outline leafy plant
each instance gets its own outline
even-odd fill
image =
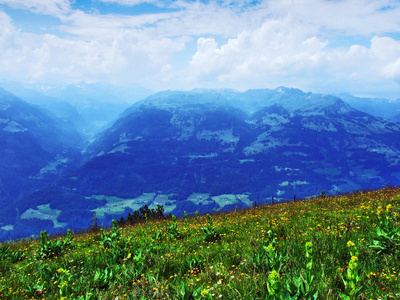
[[[25,294],[33,298],[38,295],[42,294],[43,293],[45,284],[42,282],[38,282],[33,285],[27,285],[25,289],[24,290]]]
[[[143,253],[143,249],[140,248],[136,250],[134,254],[130,253],[129,252],[127,256],[124,260],[124,262],[128,262],[126,261],[130,260],[132,261],[132,263],[129,267],[129,269],[134,278],[139,277],[140,273],[141,275],[145,266],[144,256]]]
[[[264,260],[267,270],[271,270],[276,269],[279,273],[280,271],[287,260],[289,258],[276,251],[276,241],[272,231],[268,231],[268,234],[270,242],[267,246],[263,246],[266,255]]]
[[[52,257],[61,255],[65,250],[71,247],[72,247],[72,240],[71,233],[70,229],[68,229],[66,237],[64,240],[59,240],[51,241],[49,238],[47,231],[41,232],[40,235],[40,242],[39,249],[36,253],[36,258],[39,259],[47,259]]]
[[[73,289],[72,278],[68,271],[62,268],[61,268],[56,271],[60,274],[59,282],[58,287],[59,285],[59,290],[60,300],[66,300],[70,299],[74,292]]]
[[[43,262],[38,266],[37,271],[38,271],[37,273],[39,277],[40,278],[44,280],[42,281],[46,281],[49,282],[51,279],[53,275],[53,270],[47,263]]]
[[[268,299],[290,300],[291,298],[289,292],[289,287],[284,283],[283,279],[280,275],[276,270],[272,270],[270,274],[268,276],[267,288],[269,295]]]
[[[187,260],[186,261],[186,268],[190,270],[199,269],[201,269],[202,268],[203,260],[198,258],[192,258]]]
[[[203,226],[204,240],[207,242],[212,242],[216,241],[220,239],[220,234],[217,232],[213,223],[212,217],[208,214],[206,215],[207,219],[207,222],[205,226]]]
[[[349,241],[347,244],[351,257],[350,261],[349,261],[347,270],[345,274],[346,279],[342,277],[347,293],[347,294],[340,293],[341,298],[345,300],[357,299],[357,294],[363,287],[363,285],[360,285],[361,277],[359,274],[359,264],[358,260],[359,252],[357,248],[353,242]]]
[[[302,299],[306,298],[313,300],[317,299],[318,295],[318,291],[315,291],[314,287],[313,282],[315,276],[312,272],[313,266],[313,259],[314,255],[313,250],[313,243],[308,241],[305,245],[306,255],[307,261],[306,266],[306,270],[301,272],[298,278],[293,281],[295,285],[297,290],[296,297],[300,297]]]
[[[0,247],[0,259],[2,260],[6,258],[9,254],[9,250],[11,248],[8,246],[2,246],[4,247]]]
[[[220,213],[204,219],[208,222],[199,223],[188,216],[184,239],[172,239],[167,228],[171,226],[171,221],[153,221],[148,214],[147,227],[143,222],[122,228],[115,222],[111,228],[100,233],[91,231],[75,235],[73,241],[73,252],[67,246],[60,255],[53,256],[49,259],[33,259],[41,246],[47,244],[48,239],[44,233],[41,239],[32,239],[0,244],[0,299],[68,299],[87,300],[110,299],[188,299],[205,300],[218,299],[313,300],[317,298],[358,300],[365,299],[397,299],[400,293],[399,274],[400,249],[396,246],[390,246],[393,251],[371,251],[372,240],[378,240],[377,227],[386,232],[395,232],[399,224],[400,188],[395,188],[322,198],[317,198],[301,202],[278,203],[272,206],[260,206],[230,213]],[[207,228],[211,237],[219,233],[223,240],[217,243],[205,243],[206,234],[203,228]],[[25,252],[26,259],[12,263],[10,255],[18,256]],[[185,222],[178,220],[176,229],[178,233]]]
[[[100,229],[100,245],[104,248],[111,248],[115,247],[114,244],[115,244],[119,241],[120,233],[120,229],[117,228],[117,224],[115,220],[113,218],[112,223],[113,224],[112,231],[108,234],[106,234],[103,229]]]
[[[186,231],[188,224],[188,215],[186,211],[184,211],[184,227],[185,231]]]
[[[400,230],[398,225],[392,216],[391,211],[393,206],[390,203],[386,208],[385,213],[382,208],[383,207],[378,207],[377,213],[380,221],[376,229],[376,236],[370,248],[376,250],[378,254],[386,254],[391,252],[400,247]],[[382,216],[384,213],[384,217]]]
[[[173,214],[172,216],[172,220],[171,224],[167,227],[167,231],[171,237],[171,238],[176,239],[182,239],[183,237],[181,233],[179,232],[178,228],[178,224],[175,216]]]
[[[12,263],[16,263],[16,262],[24,260],[26,257],[26,255],[24,251],[17,250],[15,251],[14,251],[8,255],[12,262]]]
[[[107,250],[107,255],[111,260],[112,262],[116,262],[120,263],[127,257],[128,253],[128,249],[127,247],[130,242],[132,238],[124,239],[120,238],[121,234],[121,230],[117,226],[117,222],[113,219],[112,219],[113,227],[110,233],[106,234],[102,228],[100,231],[100,244],[103,248]]]
[[[93,282],[95,286],[100,288],[102,289],[107,288],[108,285],[112,280],[114,276],[113,272],[111,269],[107,268],[106,269],[100,270],[96,270],[94,274]]]
[[[182,284],[181,287],[179,295],[179,299],[184,300],[194,300],[199,298],[201,287],[196,289],[192,290],[185,284]],[[212,296],[211,299],[213,299]]]

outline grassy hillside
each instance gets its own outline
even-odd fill
[[[306,201],[251,208],[246,210],[209,216],[200,216],[176,220],[150,221],[130,227],[118,228],[115,223],[113,229],[83,234],[70,233],[55,240],[43,234],[40,240],[2,244],[0,250],[0,299],[251,299],[353,299],[400,299],[400,188],[387,188],[381,190],[356,193],[337,197],[323,197]]]

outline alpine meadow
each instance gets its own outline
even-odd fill
[[[46,232],[41,232],[39,240],[23,241],[1,245],[1,285],[0,296],[5,299],[344,299],[397,299],[400,294],[399,274],[400,248],[400,190],[396,188],[386,188],[375,191],[367,191],[333,197],[321,196],[310,200],[254,207],[239,211],[178,219],[150,213],[134,223],[113,221],[113,227],[106,230],[93,226],[89,232],[76,234],[68,231],[67,235],[49,238]]]
[[[400,0],[11,0],[0,0],[0,300],[28,299],[41,300],[214,300],[400,300]]]

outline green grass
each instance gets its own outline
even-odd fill
[[[105,214],[120,214],[124,212],[126,207],[135,210],[133,211],[137,210],[145,204],[149,205],[153,200],[156,194],[152,193],[145,193],[139,197],[131,199],[125,199],[117,197],[111,196],[100,195],[92,196],[99,200],[105,200],[107,201],[106,205],[92,210],[92,211],[96,213],[97,217],[100,219],[104,218]]]
[[[187,200],[190,201],[192,201],[195,205],[204,204],[210,204],[214,202],[213,199],[212,201],[209,194],[194,193],[190,195]]]
[[[7,225],[0,227],[0,229],[7,231],[9,231],[14,230],[14,226],[12,225]]]
[[[56,209],[52,209],[50,208],[50,204],[47,204],[43,205],[39,205],[36,210],[31,208],[31,209],[26,210],[21,216],[22,219],[32,219],[34,218],[44,220],[51,220],[54,224],[54,228],[56,228],[63,227],[67,225],[67,223],[58,222],[57,218],[61,212],[61,210]]]
[[[164,213],[167,214],[171,212],[176,208],[176,204],[173,204],[177,201],[175,200],[170,200],[170,197],[174,195],[172,194],[169,194],[165,195],[157,195],[154,200],[149,207],[151,209],[156,209],[157,207],[157,205],[162,205],[164,208]]]
[[[232,204],[236,204],[240,201],[237,200],[235,195],[231,194],[223,194],[225,195],[216,196],[211,198],[219,205],[219,209],[221,209],[228,205]]]
[[[146,204],[152,209],[157,207],[157,205],[163,205],[165,210],[167,214],[172,211],[176,208],[175,204],[176,200],[169,200],[169,197],[173,194],[161,195],[157,195],[154,193],[145,193],[137,198],[127,199],[111,196],[99,195],[91,196],[99,200],[106,200],[107,202],[104,206],[91,210],[96,213],[96,214],[99,219],[103,219],[106,214],[113,215],[124,213],[126,208],[131,208],[134,212]]]
[[[130,227],[119,228],[115,227],[105,232],[91,232],[80,234],[72,234],[71,241],[62,243],[50,242],[46,240],[18,241],[0,245],[0,299],[268,299],[297,299],[308,299],[317,294],[319,299],[400,299],[400,188],[388,188],[377,191],[359,192],[353,194],[252,208],[230,213],[218,213],[208,219],[204,216],[176,220],[152,221]],[[36,255],[46,247],[55,247],[59,244],[56,255]],[[67,237],[58,237],[59,242]]]

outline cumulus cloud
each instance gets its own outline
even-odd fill
[[[361,77],[373,77],[377,78],[381,77],[389,79],[399,79],[400,71],[399,65],[400,57],[400,42],[388,37],[373,37],[369,48],[357,45],[352,46],[344,55],[339,55],[335,62],[339,64],[343,69],[352,70],[353,76]]]
[[[179,39],[173,40],[169,38],[155,38],[147,35],[140,30],[119,28],[118,30],[109,29],[108,33],[95,39],[89,39],[90,33],[80,34],[84,39],[73,36],[61,37],[51,34],[40,35],[22,32],[13,26],[9,17],[5,13],[0,13],[0,22],[2,30],[0,32],[0,72],[7,72],[19,80],[23,76],[32,79],[49,80],[53,78],[69,81],[86,81],[122,79],[126,82],[130,80],[142,80],[144,76],[149,77],[165,65],[173,53],[184,48],[184,43]]]
[[[210,87],[231,87],[240,89],[286,85],[307,89],[331,91],[335,88],[351,92],[356,89],[381,88],[383,82],[390,86],[392,93],[400,92],[400,42],[396,37],[400,30],[400,5],[398,1],[388,0],[344,0],[340,1],[310,0],[255,1],[241,0],[212,1],[205,3],[200,1],[116,0],[101,0],[106,3],[133,6],[144,3],[175,8],[170,12],[131,15],[101,14],[95,10],[89,13],[71,8],[70,2],[66,0],[0,0],[0,4],[4,4],[13,8],[26,9],[35,13],[56,16],[61,24],[56,28],[60,34],[52,32],[35,34],[22,31],[7,14],[0,12],[0,72],[25,80],[43,80],[56,79],[68,81],[94,80],[134,81],[153,89],[185,89],[199,86]]]
[[[327,45],[327,41],[322,41],[318,38],[314,36],[308,36],[307,31],[293,23],[293,19],[290,16],[283,21],[270,20],[263,23],[261,27],[255,30],[251,31],[246,30],[238,34],[236,38],[229,39],[226,43],[219,47],[216,41],[212,38],[198,38],[198,50],[193,56],[190,62],[190,73],[199,76],[209,75],[213,73],[217,75],[217,80],[224,81],[233,81],[258,78],[280,76],[318,67],[324,60],[324,49]]]

